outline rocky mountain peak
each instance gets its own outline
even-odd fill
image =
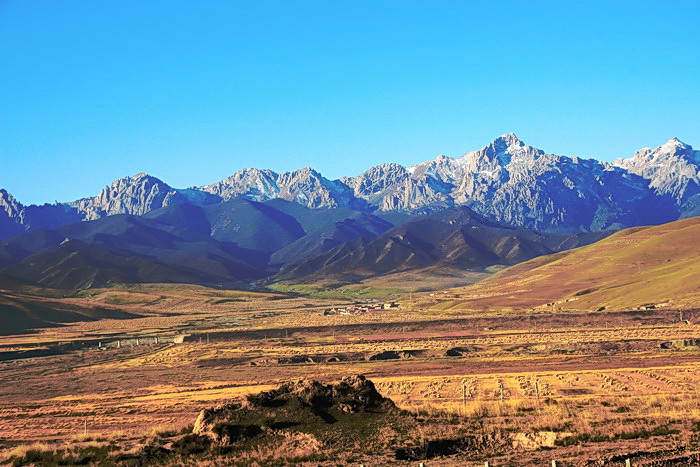
[[[501,142],[509,146],[516,145],[521,146],[525,144],[519,139],[515,133],[511,132],[500,136],[493,142]]]
[[[463,159],[472,160],[472,167],[475,162],[478,166],[481,162],[491,165],[496,162],[499,166],[504,167],[511,163],[512,160],[535,159],[544,154],[544,151],[527,145],[513,133],[508,133],[497,138],[488,145],[478,151],[474,151],[465,155]]]
[[[201,186],[201,190],[219,197],[225,201],[236,198],[244,198],[258,201],[262,201],[276,197],[279,193],[279,189],[277,185],[278,174],[270,170],[265,169],[245,168],[235,173],[229,177],[211,185]]]
[[[319,179],[323,178],[321,174],[312,168],[308,166],[292,171],[286,172],[280,175],[281,178],[289,179],[298,178],[300,177],[306,179]]]
[[[279,197],[290,201],[294,201],[305,206],[314,208],[347,206],[350,201],[351,195],[350,190],[345,184],[335,181],[331,181],[322,176],[320,173],[309,167],[290,172],[281,173],[277,181],[279,192]]]
[[[353,189],[355,196],[365,198],[381,192],[388,188],[392,188],[409,178],[409,171],[401,165],[396,163],[384,163],[371,168],[356,177],[343,179],[343,182]]]
[[[170,204],[177,201],[185,201],[184,197],[164,182],[157,178],[142,172],[131,177],[127,176],[116,180],[106,187],[95,197],[82,199],[68,204],[84,215],[85,220],[91,220],[106,216],[118,214],[127,214],[140,215]]]
[[[14,219],[19,217],[21,211],[23,207],[9,192],[4,189],[0,189],[0,211],[4,211],[7,215],[9,217]]]
[[[683,142],[677,138],[673,137],[654,151],[656,154],[664,154],[682,157],[693,163],[698,164],[700,163],[700,152],[695,150],[689,145]]]
[[[686,144],[675,137],[655,149],[645,148],[638,150],[631,158],[615,160],[612,164],[649,181],[649,186],[661,195],[671,195],[681,207],[688,203],[692,197],[696,200],[690,204],[698,204],[700,196],[700,151],[695,151],[691,146]]]

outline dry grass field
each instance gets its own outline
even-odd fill
[[[211,290],[200,287],[152,285],[87,291],[65,300],[109,307],[140,315],[132,319],[111,319],[74,323],[20,335],[0,337],[0,458],[9,463],[65,448],[94,453],[138,451],[153,440],[189,430],[201,409],[298,379],[333,380],[360,373],[374,382],[378,390],[421,423],[410,429],[409,436],[424,443],[469,436],[472,444],[456,451],[425,451],[428,465],[473,465],[548,464],[555,458],[562,465],[584,465],[597,462],[623,465],[627,457],[637,465],[668,459],[691,459],[700,449],[700,311],[685,309],[682,322],[677,309],[614,311],[534,311],[524,314],[504,311],[447,313],[439,310],[399,308],[348,315],[322,313],[339,301],[277,294]],[[380,430],[387,446],[383,454],[363,452],[361,446],[347,446],[354,458],[323,457],[326,447],[320,443],[304,451],[314,463],[416,464],[393,453],[391,425]],[[274,458],[246,453],[246,463],[276,463]],[[209,462],[234,462],[229,457]]]

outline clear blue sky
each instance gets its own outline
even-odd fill
[[[673,136],[700,147],[700,3],[696,1],[380,1],[269,1],[85,0],[0,0],[0,184],[24,203],[66,201],[95,194],[115,178],[145,171],[177,187],[212,183],[246,166],[285,171],[310,165],[330,178],[357,174],[375,164],[392,161],[408,165],[443,155],[460,156],[511,130],[528,143],[550,152],[609,160],[630,155],[639,147],[660,145]]]

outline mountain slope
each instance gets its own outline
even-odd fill
[[[295,218],[265,204],[243,199],[235,199],[227,202],[205,207],[203,210],[210,225],[210,234],[214,239],[225,242],[232,242],[241,247],[270,254],[304,235],[304,230]]]
[[[534,259],[502,271],[484,281],[469,287],[447,290],[438,301],[432,297],[421,297],[414,305],[446,310],[522,309],[564,310],[631,309],[650,305],[680,308],[692,308],[700,305],[700,218],[692,218],[657,226],[632,228],[616,233],[601,241],[584,247]]]
[[[511,265],[537,256],[588,243],[604,237],[606,233],[570,235],[548,235],[520,229],[511,228],[489,221],[465,207],[459,207],[420,217],[404,223],[374,238],[360,237],[337,246],[323,253],[283,266],[274,279],[289,281],[309,281],[327,279],[331,277],[348,281],[358,280],[373,276],[429,267],[442,264],[475,271],[482,271],[495,265]]]
[[[185,205],[174,205],[153,212],[146,216],[115,215],[92,221],[75,223],[52,230],[36,230],[0,243],[0,265],[5,273],[36,282],[44,286],[60,288],[78,288],[95,287],[118,283],[149,282],[185,282],[217,286],[244,287],[249,280],[258,279],[268,274],[264,269],[266,258],[261,253],[242,248],[234,243],[217,240],[211,237],[209,225],[201,208]]]
[[[370,239],[383,233],[392,227],[390,223],[369,214],[356,212],[346,218],[317,230],[312,231],[304,236],[280,249],[273,254],[270,259],[271,264],[276,265],[293,263],[322,253],[342,244],[359,238]]]
[[[177,203],[137,216],[123,214],[103,217],[92,221],[79,222],[52,229],[38,229],[0,242],[0,271],[47,287],[66,288],[88,288],[120,283],[157,282],[187,282],[211,286],[245,288],[248,283],[273,274],[277,268],[268,266],[271,253],[279,252],[283,261],[302,258],[358,236],[373,237],[392,226],[387,222],[368,214],[348,209],[309,209],[298,204],[279,200],[271,201],[267,204],[240,199],[202,207],[184,203]]]

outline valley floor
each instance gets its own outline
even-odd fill
[[[484,465],[537,464],[582,465],[599,462],[623,465],[627,457],[637,465],[662,459],[682,459],[700,452],[700,328],[695,322],[696,313],[687,311],[679,324],[677,311],[531,313],[524,317],[513,314],[456,314],[390,309],[354,315],[322,314],[335,302],[278,295],[210,291],[206,289],[159,289],[155,287],[125,291],[103,290],[82,298],[140,313],[143,318],[79,323],[26,335],[0,337],[0,402],[0,460],[20,451],[17,446],[25,443],[110,442],[137,448],[161,432],[178,431],[192,424],[200,410],[244,394],[267,389],[286,381],[302,379],[332,380],[359,373],[374,381],[380,393],[441,429],[424,435],[445,438],[467,426],[486,440],[477,448],[446,457],[432,456],[426,465]],[[55,348],[58,342],[74,342],[47,356],[16,358],[39,348]],[[381,463],[417,464],[387,456]],[[363,458],[360,451],[358,461],[373,466],[378,459]]]

